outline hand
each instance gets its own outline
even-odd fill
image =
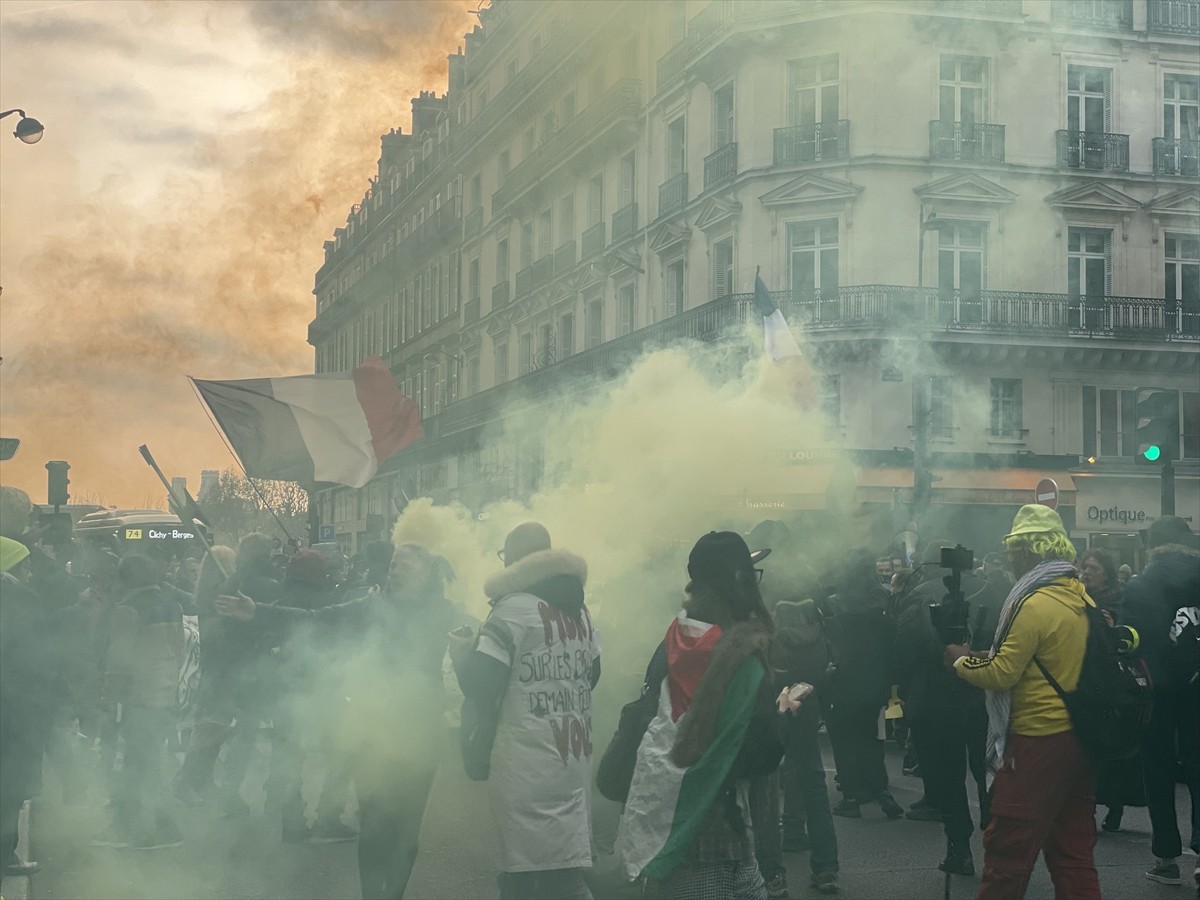
[[[946,646],[944,652],[944,663],[948,669],[953,670],[955,662],[958,658],[971,655],[970,649],[967,644],[952,644]]]
[[[236,596],[224,595],[218,596],[213,603],[217,614],[241,621],[249,621],[254,618],[256,606],[253,600],[239,592]]]

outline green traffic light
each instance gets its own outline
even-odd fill
[[[1162,451],[1160,446],[1156,445],[1150,445],[1145,450],[1143,454],[1144,458],[1151,461],[1156,461],[1160,458]]]

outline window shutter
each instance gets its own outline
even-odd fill
[[[1112,233],[1110,230],[1106,235],[1104,244],[1105,266],[1105,286],[1104,293],[1105,297],[1112,296]]]
[[[670,264],[665,268],[664,291],[664,316],[669,317],[676,315],[676,299],[678,288],[678,271],[677,264]]]
[[[716,92],[714,96],[714,113],[715,125],[714,148],[719,149],[732,142],[731,123],[733,96],[733,90],[732,85],[727,85]]]
[[[1111,133],[1113,129],[1112,122],[1112,81],[1113,73],[1111,69],[1106,69],[1104,72],[1104,129],[1105,133]]]
[[[714,246],[713,258],[714,262],[713,285],[713,299],[727,296],[732,290],[731,280],[732,258],[732,239],[727,239],[721,241]]]

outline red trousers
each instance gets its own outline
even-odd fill
[[[985,856],[982,878],[976,900],[1019,900],[1024,897],[1039,851],[1043,854],[1054,885],[1056,900],[1099,900],[1101,895],[1093,857],[1096,834],[1095,821],[1094,774],[1073,731],[1042,737],[1008,734],[1003,766],[992,784],[991,821],[983,835]]]

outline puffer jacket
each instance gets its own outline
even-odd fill
[[[1180,673],[1168,663],[1168,654],[1171,649],[1171,629],[1179,611],[1200,605],[1200,553],[1180,545],[1167,545],[1155,550],[1146,569],[1125,586],[1119,622],[1136,630],[1140,639],[1138,654],[1146,663],[1156,692],[1173,691],[1187,686],[1179,683]],[[1200,691],[1200,681],[1192,688]]]
[[[167,708],[178,705],[178,684],[185,651],[181,606],[156,584],[133,591],[113,607],[108,626],[108,642],[103,675],[105,700],[138,707]]]

